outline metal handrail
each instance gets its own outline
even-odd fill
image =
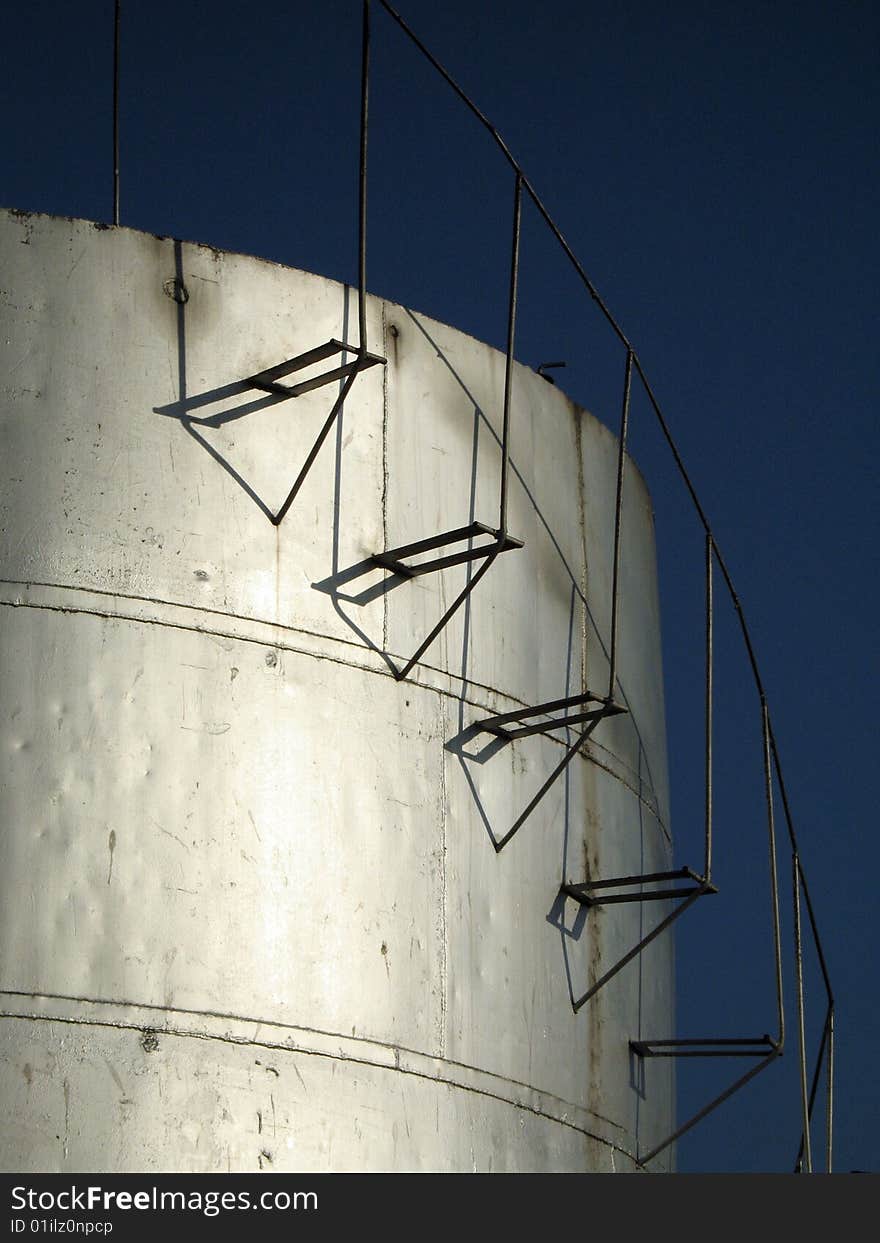
[[[804,991],[800,941],[799,897],[803,893],[814,947],[817,953],[828,1000],[828,1010],[809,1100],[806,1093],[806,1039],[800,1041],[803,1125],[801,1153],[806,1152],[806,1166],[810,1168],[809,1120],[823,1056],[826,1060],[828,1078],[826,1119],[827,1141],[827,1168],[831,1170],[833,1075],[833,994],[827,964],[802,864],[770,714],[765,687],[742,605],[705,511],[635,349],[582,266],[498,130],[424,44],[388,0],[378,2],[488,132],[516,175],[518,189],[525,190],[627,354],[615,509],[613,578],[611,612],[609,700],[613,699],[616,677],[617,623],[620,591],[619,574],[621,512],[626,439],[632,372],[636,371],[707,537],[707,638],[706,759],[706,880],[711,866],[712,828],[712,562],[716,559],[737,617],[761,707],[762,733],[770,844],[773,903],[774,949],[779,1037],[766,1059],[666,1142],[664,1147],[779,1056],[784,1038],[784,1017],[778,885],[773,807],[772,773],[776,773],[793,860],[797,930],[797,998],[799,1025],[803,1028]],[[550,782],[563,770],[585,742],[588,730],[568,749]],[[505,441],[509,418],[509,383],[505,387]],[[365,30],[368,26],[370,0],[364,0]],[[515,314],[515,287],[511,290],[511,319]],[[509,333],[507,366],[508,376],[511,364],[511,337]],[[507,489],[502,489],[502,524]],[[504,840],[522,823],[522,816]]]

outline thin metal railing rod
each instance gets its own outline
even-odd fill
[[[823,1067],[825,1054],[828,1042],[828,1033],[830,1009],[826,1012],[826,1016],[818,1051],[816,1057],[810,1088],[808,1107],[809,1116],[811,1123],[819,1083]],[[804,1147],[803,1135],[801,1136],[794,1168],[795,1174],[801,1170]]]
[[[385,0],[380,0],[383,7],[474,115],[489,132],[515,172],[521,172],[518,164],[498,131],[484,114],[418,37],[400,14]]]
[[[542,218],[568,258],[593,300],[611,328],[625,348],[632,349],[631,345],[625,333],[610,311],[575,255],[571,248],[527,177],[523,174],[524,187]]]
[[[765,691],[753,645],[741,604],[725,561],[716,541],[710,524],[668,425],[658,401],[651,387],[639,360],[638,355],[634,355],[634,362],[660,426],[661,430],[668,445],[706,533],[712,537],[714,551],[738,618],[755,682],[760,695],[764,700]]]
[[[634,357],[634,363],[661,428],[663,434],[672,453],[680,474],[704,528],[707,533],[711,534],[711,527],[707,516],[703,508],[677,446],[674,440],[657,398],[650,384],[637,354]]]
[[[762,723],[763,758],[768,821],[768,838],[771,884],[773,927],[776,979],[778,1027],[779,1035],[776,1043],[779,1053],[784,1048],[785,1023],[783,995],[781,934],[773,790],[769,735],[769,716],[766,700],[761,700]]]
[[[508,532],[507,523],[509,468],[509,437],[517,300],[521,222],[522,186],[522,175],[517,171],[515,179],[508,313],[501,446],[501,472],[498,537],[505,540]]]
[[[819,933],[805,872],[801,866],[800,870],[802,890],[810,924],[814,943],[817,953],[829,1003],[833,1002],[834,998],[831,986],[830,977]]]
[[[801,865],[800,870],[801,884],[814,944],[816,949],[829,1003],[833,1004],[833,994],[829,972],[805,873]],[[770,730],[770,742],[773,759],[789,836],[794,852],[800,857],[799,849],[777,746],[771,723]]]
[[[826,1087],[826,1173],[832,1173],[833,1161],[832,1152],[833,1130],[833,1089],[834,1067],[834,1007],[832,1003],[829,1007],[828,1020],[827,1082]]]
[[[807,1062],[802,943],[801,928],[799,867],[797,854],[792,852],[793,905],[793,923],[796,991],[799,1047],[799,1062],[803,1129],[802,1136],[802,1152],[807,1174],[812,1172],[812,1154],[810,1128],[810,1106],[807,1083]]]
[[[367,351],[366,300],[366,256],[368,110],[370,47],[370,30],[371,0],[363,0],[361,81],[360,123],[359,192],[358,255],[358,304],[359,348],[361,355]]]
[[[816,1058],[816,1063],[810,1089],[809,1107],[811,1120],[813,1114],[823,1063],[829,1043],[829,1037],[832,1014],[830,1006],[827,1010],[818,1052]],[[799,1156],[802,1150],[802,1141]]]
[[[120,0],[115,0],[114,13],[114,51],[113,74],[113,225],[118,226],[120,222],[120,181],[119,158],[119,94],[120,72],[120,43],[121,5]]]
[[[522,168],[513,155],[497,129],[412,30],[400,14],[385,0],[381,0],[382,6],[394,20],[465,105],[487,130],[506,159],[517,174],[522,178],[523,186],[586,287],[590,295],[615,333],[626,348],[631,348],[625,335],[547,210]]]
[[[705,640],[706,670],[705,701],[705,836],[704,875],[707,882],[711,880],[713,810],[713,690],[714,662],[713,645],[714,641],[713,574],[713,541],[711,533],[706,532],[706,617]]]
[[[633,351],[628,348],[626,356],[618,451],[613,547],[609,668],[609,680],[608,697],[613,700],[617,675],[617,650],[619,611],[620,572],[621,521],[631,387]]]

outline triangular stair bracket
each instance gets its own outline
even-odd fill
[[[587,722],[597,722],[603,718],[626,713],[629,709],[617,703],[610,697],[587,691],[582,694],[526,707],[483,719],[474,723],[474,728],[491,733],[506,741],[538,734],[543,734],[558,729]],[[545,717],[549,719],[533,721],[537,717]]]
[[[717,889],[707,878],[686,867],[677,870],[575,883],[569,882],[562,886],[562,892],[587,907],[609,904],[639,902],[669,899],[717,893]],[[638,892],[607,892],[611,890],[624,890],[648,884],[665,884],[677,880],[690,880],[692,884],[645,890],[640,887]]]
[[[676,905],[661,920],[621,957],[572,1004],[576,1013],[612,979],[669,927],[703,895],[718,892],[707,876],[709,855],[707,850],[707,873],[703,877],[686,867],[679,870],[584,882],[577,884],[567,883],[562,885],[560,891],[588,908],[592,906],[615,903],[640,902],[661,899],[678,900]],[[629,887],[640,886],[647,883],[664,885],[668,882],[687,879],[693,883],[633,893],[619,892]]]
[[[638,1153],[638,1162],[644,1166],[752,1080],[782,1054],[784,1037],[781,1025],[779,1037],[775,1039],[768,1034],[755,1037],[730,1038],[726,1037],[644,1040],[630,1040],[629,1045],[631,1053],[641,1059],[656,1058],[751,1058],[755,1064],[668,1136],[643,1155]]]
[[[374,564],[405,578],[412,578],[522,547],[523,541],[476,521],[468,526],[459,528],[375,554],[370,558]],[[406,558],[416,557],[440,548],[486,536],[491,537],[489,542],[438,557],[407,563]]]
[[[332,338],[322,345],[249,377],[247,383],[258,389],[283,398],[294,398],[340,380],[342,386],[320,431],[284,502],[277,512],[269,515],[273,525],[280,525],[297,496],[358,375],[362,371],[379,364],[386,365],[386,359]],[[291,375],[322,363],[337,354],[340,358],[347,354],[355,355],[351,362],[345,362],[302,379],[299,383],[284,385],[277,383],[280,377]]]
[[[617,703],[609,696],[599,695],[587,690],[581,694],[513,710],[474,722],[472,729],[489,733],[505,742],[576,725],[584,726],[574,743],[568,745],[561,759],[521,813],[503,836],[493,841],[496,852],[500,852],[515,835],[585,744],[588,737],[605,717],[626,713],[628,709]],[[532,719],[537,717],[548,718],[541,720]]]
[[[322,345],[286,361],[264,370],[250,377],[247,382],[259,389],[283,397],[297,397],[340,379],[344,379],[373,366],[386,363],[386,359],[335,339],[331,339]],[[341,357],[346,354],[354,355],[352,361],[344,363],[290,385],[283,385],[276,382],[281,378],[317,365],[336,355]]]

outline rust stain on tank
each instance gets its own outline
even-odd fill
[[[114,857],[117,839],[115,830],[111,830],[108,839],[109,863],[107,881],[108,887],[111,882]]]

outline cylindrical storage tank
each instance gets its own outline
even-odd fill
[[[626,1171],[674,1129],[671,1063],[633,1058],[629,1041],[673,1036],[672,940],[662,935],[578,1009],[577,1000],[663,916],[662,902],[584,907],[561,886],[671,868],[661,665],[652,514],[644,482],[629,462],[623,494],[617,716],[604,718],[502,850],[495,850],[578,737],[571,726],[508,740],[481,728],[487,718],[595,690],[607,694],[617,450],[615,437],[532,370],[513,367],[508,530],[524,545],[501,553],[405,679],[394,677],[487,560],[482,557],[407,579],[376,567],[372,555],[480,521],[497,527],[505,356],[458,331],[376,297],[365,302],[369,350],[386,361],[285,398],[252,378],[331,341],[358,344],[357,293],[328,279],[240,255],[87,222],[2,212],[2,400],[0,923],[0,1110],[17,1123],[0,1129],[0,1168],[8,1171],[247,1170]],[[346,396],[284,521],[272,522],[347,382]],[[288,387],[342,368],[354,356],[336,353],[274,379]],[[670,1148],[650,1168],[669,1168]]]

